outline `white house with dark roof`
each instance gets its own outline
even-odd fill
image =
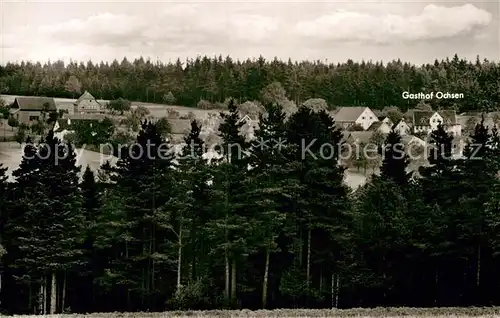
[[[375,122],[379,121],[377,117],[373,111],[367,107],[341,107],[338,111],[334,116],[335,122],[344,129],[346,129],[354,125],[360,125],[364,130],[368,130],[371,125]]]
[[[368,131],[378,132],[383,134],[387,134],[391,131],[392,125],[390,125],[386,122],[382,121],[377,121],[379,122],[375,122],[369,127]]]
[[[71,133],[75,133],[75,125],[82,121],[88,123],[90,127],[94,126],[95,128],[99,124],[100,120],[96,119],[75,119],[67,118],[65,119],[59,119],[55,122],[53,128],[55,138],[56,136],[60,140],[64,140],[64,136]],[[90,135],[94,136],[98,133],[96,131],[92,131]]]
[[[246,114],[240,118],[238,122],[238,123],[242,123],[241,131],[242,133],[245,137],[247,141],[253,140],[255,137],[255,130],[258,129],[259,125],[259,120],[256,114]]]
[[[393,127],[394,124],[392,120],[388,117],[385,117],[380,121],[386,123],[388,125],[390,126],[388,127]]]
[[[393,126],[394,131],[398,133],[399,135],[403,136],[411,134],[411,127],[407,124],[405,119],[403,117],[397,124]]]
[[[413,110],[411,118],[412,120],[412,129],[414,133],[424,132],[426,133],[430,133],[438,127],[439,123],[443,124],[447,132],[452,134],[454,136],[461,136],[462,128],[460,124],[457,120],[456,112],[452,110],[436,111],[417,110]]]
[[[81,113],[100,113],[103,107],[88,91],[85,91],[78,99],[74,104],[74,108],[76,109],[74,111],[76,114]]]

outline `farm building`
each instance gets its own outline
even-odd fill
[[[53,98],[43,97],[16,97],[10,109],[10,114],[16,118],[18,122],[23,124],[30,125],[35,123],[42,118],[43,114],[48,112],[57,111],[55,102]]]
[[[54,134],[54,136],[61,140],[63,140],[65,135],[69,134],[74,132],[74,128],[77,123],[84,121],[90,123],[91,128],[93,124],[97,125],[100,121],[96,119],[72,119],[68,118],[66,119],[60,119],[56,121],[53,128]],[[93,136],[97,134],[97,132],[92,132]]]
[[[366,131],[373,123],[379,121],[377,116],[373,112],[370,108],[366,107],[341,107],[338,112],[334,116],[334,121],[344,129],[346,129],[354,125],[358,125],[362,127]]]
[[[374,122],[368,129],[368,131],[378,132],[384,134],[388,134],[391,130],[392,125],[390,125],[386,122],[382,121],[377,121],[379,122]]]
[[[102,111],[103,110],[103,106],[87,91],[85,91],[78,99],[74,104],[74,114],[89,113],[98,113]]]

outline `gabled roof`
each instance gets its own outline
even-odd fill
[[[374,122],[368,129],[368,131],[375,131],[379,128],[380,128],[381,125],[385,123],[381,121],[377,121],[379,122]]]
[[[48,106],[48,110],[53,111],[57,110],[55,102],[53,98],[43,97],[16,97],[13,106],[18,105],[20,110],[27,110],[40,111],[44,110],[46,103]]]
[[[386,117],[381,117],[383,118],[379,120],[382,121],[392,124],[393,124],[393,122],[389,117],[385,116]]]
[[[352,122],[356,121],[367,108],[368,107],[341,107],[338,112],[334,115],[334,120],[338,122]]]
[[[388,128],[393,128],[388,123],[381,121],[377,121],[379,122],[374,122],[368,129],[368,131],[375,131],[379,129],[382,125],[387,125]]]
[[[53,131],[56,132],[60,132],[66,130],[72,130],[75,124],[76,124],[80,122],[99,123],[101,121],[94,119],[58,119],[57,121],[59,128]]]
[[[78,105],[81,101],[86,100],[93,100],[97,102],[97,100],[87,91],[85,91],[77,100],[75,103],[75,105]]]
[[[442,111],[438,111],[438,113],[443,119],[445,125],[454,125],[457,123],[456,116],[456,112],[453,110],[444,110]]]
[[[238,120],[238,123],[243,122],[253,122],[258,120],[258,119],[257,115],[253,114],[246,114]]]
[[[397,126],[401,123],[402,123],[408,126],[409,128],[409,123],[403,118],[401,119],[392,126],[392,128],[398,127]]]
[[[416,126],[430,126],[430,118],[437,112],[433,111],[415,110],[413,112],[413,124]]]

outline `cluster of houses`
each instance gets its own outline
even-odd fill
[[[62,139],[64,135],[73,131],[72,127],[76,122],[84,120],[94,122],[104,119],[104,105],[95,99],[89,92],[85,91],[70,107],[63,107],[63,116],[58,119],[54,124],[53,129],[56,137]],[[11,115],[21,124],[28,126],[35,124],[50,112],[57,112],[62,110],[56,106],[55,98],[43,97],[16,97],[9,110]]]
[[[369,107],[341,107],[331,113],[336,123],[343,131],[347,142],[368,144],[373,138],[375,134],[385,136],[393,129],[401,135],[403,142],[408,144],[415,143],[425,146],[427,138],[424,137],[437,128],[438,124],[442,123],[447,131],[455,137],[461,143],[453,145],[458,152],[462,147],[461,141],[462,126],[457,119],[457,114],[452,110],[434,111],[412,109],[406,112],[398,122],[394,122],[388,117],[379,118]],[[104,119],[105,106],[94,98],[89,92],[85,91],[75,102],[68,107],[62,117],[57,120],[54,127],[54,131],[57,137],[61,138],[67,133],[72,131],[72,125],[77,122],[83,120],[98,121]],[[17,97],[11,107],[10,112],[19,122],[29,126],[38,121],[46,112],[57,111],[56,103],[53,98],[41,97]],[[246,113],[240,120],[244,122],[243,129],[247,138],[252,139],[254,135],[254,131],[258,125],[258,118]],[[173,134],[183,134],[190,128],[190,120],[178,119],[172,123]]]
[[[402,142],[408,144],[415,143],[426,147],[427,136],[436,129],[440,122],[443,124],[446,131],[455,137],[454,150],[459,154],[463,148],[462,129],[462,124],[457,120],[458,116],[455,111],[449,110],[437,111],[433,111],[413,109],[408,110],[399,121],[394,122],[388,117],[379,118],[369,107],[342,107],[335,111],[332,115],[336,123],[344,132],[347,142],[367,144],[372,140],[375,134],[386,135],[393,129],[402,136]]]

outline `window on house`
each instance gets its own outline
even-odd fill
[[[29,116],[29,120],[31,121],[35,121],[39,119],[39,116]]]
[[[365,118],[363,115],[362,119],[364,120]]]
[[[374,117],[370,116],[370,120],[374,119],[372,118]]]

